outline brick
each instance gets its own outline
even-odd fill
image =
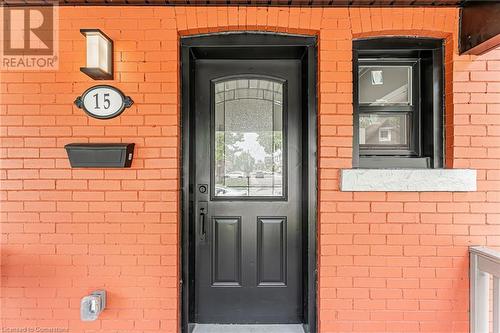
[[[489,81],[491,82],[500,81],[500,78],[498,77],[498,73],[494,72],[482,71],[475,71],[470,73],[471,81]]]
[[[402,255],[403,253],[403,248],[402,246],[392,245],[371,245],[370,248],[370,254],[373,255],[394,256]]]
[[[411,245],[416,245],[420,244],[419,236],[417,235],[387,235],[387,244]]]
[[[470,207],[468,203],[438,203],[437,206],[437,210],[440,212],[450,212],[455,213],[468,212],[470,211]]]
[[[419,220],[419,215],[415,213],[388,213],[387,216],[387,220],[388,222],[405,223],[418,222]],[[419,208],[420,210],[420,206],[416,206]]]

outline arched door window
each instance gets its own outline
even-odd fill
[[[214,127],[213,134],[212,174],[215,185],[213,195],[217,197],[285,197],[284,183],[286,183],[284,117],[284,100],[285,83],[266,78],[239,77],[217,81],[213,85],[213,93],[214,108],[213,119]]]

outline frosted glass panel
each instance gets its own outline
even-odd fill
[[[283,85],[274,81],[255,79],[239,79],[222,82],[215,84],[215,145],[214,162],[215,196],[242,197],[283,196]]]

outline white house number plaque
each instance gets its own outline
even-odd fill
[[[113,118],[121,114],[124,110],[126,108],[130,107],[133,103],[132,99],[128,96],[126,96],[117,88],[107,85],[97,85],[88,89],[80,96],[75,101],[75,105],[79,108],[83,109],[89,116],[100,119],[108,119]]]

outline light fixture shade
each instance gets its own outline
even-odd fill
[[[113,41],[99,29],[81,29],[80,31],[86,38],[86,67],[81,67],[80,70],[95,80],[113,80]]]

